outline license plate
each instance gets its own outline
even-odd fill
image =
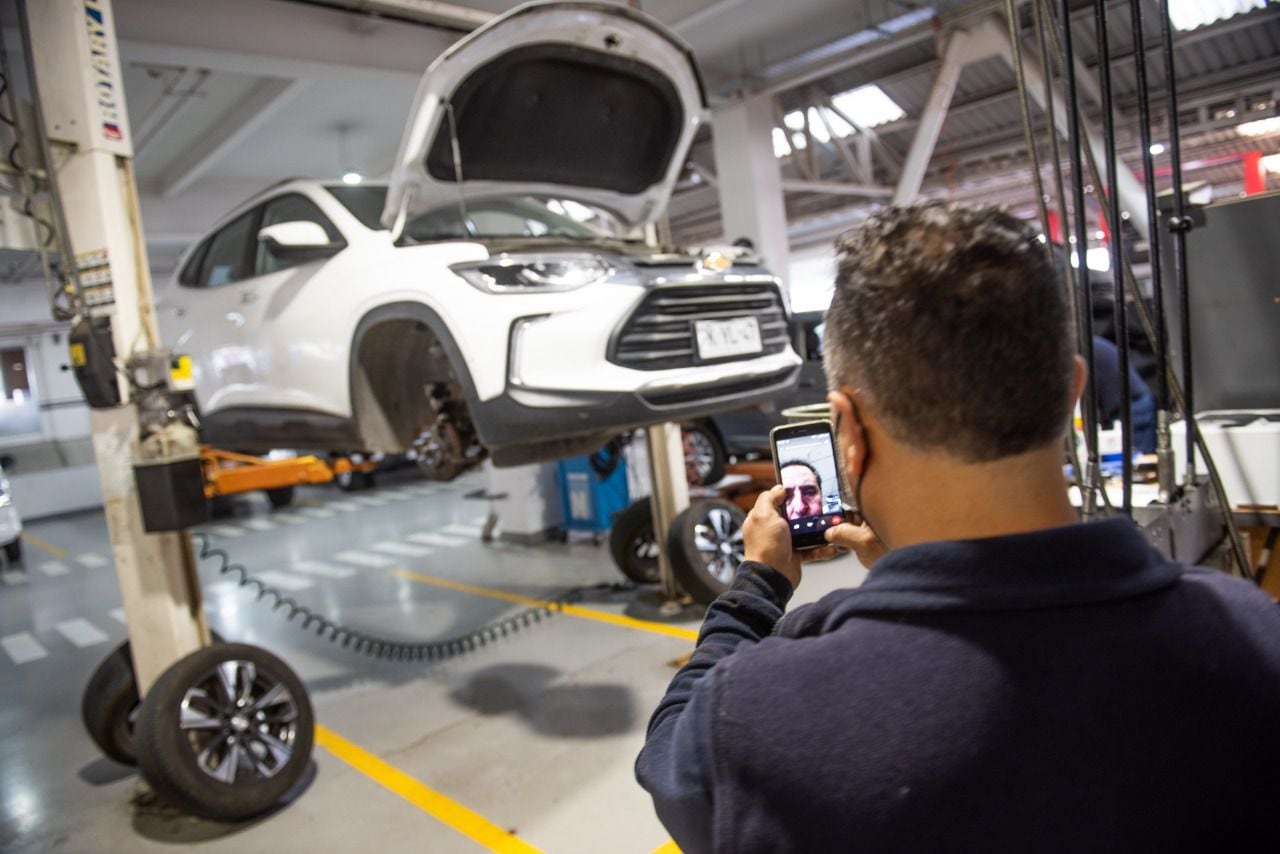
[[[763,348],[757,319],[749,317],[724,320],[703,320],[694,322],[698,356],[702,360],[712,360],[735,356],[760,353]]]

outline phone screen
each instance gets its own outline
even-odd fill
[[[779,481],[787,491],[783,511],[790,527],[793,546],[800,548],[812,547],[825,543],[823,535],[826,529],[845,521],[845,513],[841,498],[834,444],[830,422],[820,421],[777,428],[773,433],[775,462]]]

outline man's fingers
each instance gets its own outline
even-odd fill
[[[867,525],[856,526],[848,523],[843,524],[831,527],[824,534],[826,541],[836,546],[852,549],[856,549],[876,541],[876,536]]]
[[[753,513],[759,513],[763,515],[776,516],[785,496],[785,491],[781,485],[776,485],[770,489],[760,494],[753,509]]]
[[[807,563],[810,562],[830,560],[834,559],[840,556],[841,550],[834,546],[825,546],[817,548],[804,550],[799,553],[803,562]]]

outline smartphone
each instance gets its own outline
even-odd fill
[[[770,441],[778,482],[786,488],[786,500],[781,511],[789,524],[793,549],[806,549],[825,545],[824,533],[828,528],[845,522],[846,515],[841,495],[834,438],[831,421],[820,420],[778,426],[770,432]]]

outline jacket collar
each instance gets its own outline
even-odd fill
[[[1147,594],[1174,585],[1181,573],[1181,566],[1166,561],[1146,540],[1131,520],[1123,517],[997,538],[923,543],[891,551],[878,562],[861,588],[836,592],[815,604],[814,610],[778,629],[784,635],[806,634],[815,629],[828,630],[850,615],[892,612],[981,612],[1054,608],[1114,600]]]

